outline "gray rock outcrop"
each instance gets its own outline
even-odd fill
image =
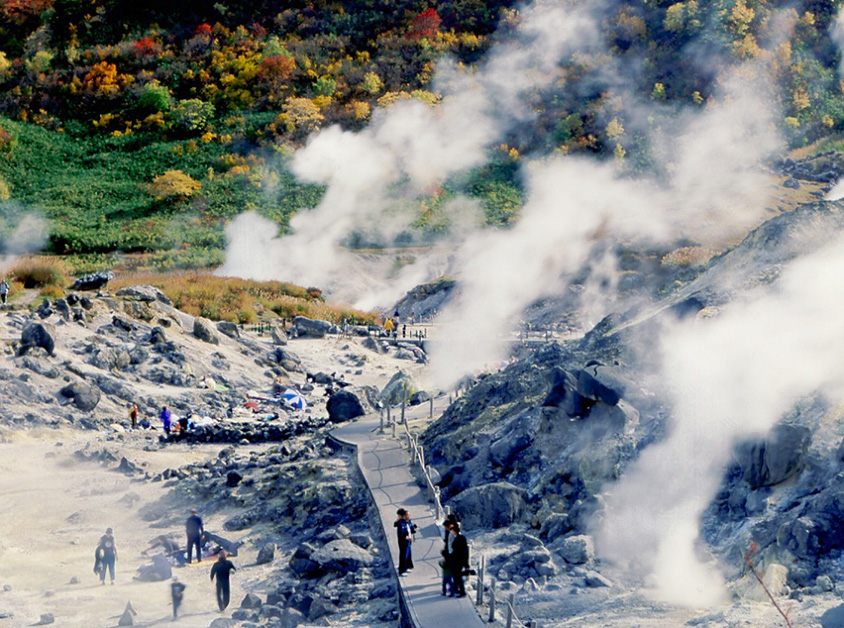
[[[311,319],[302,316],[298,316],[293,319],[293,326],[298,336],[305,337],[322,338],[334,328],[333,324],[327,321],[321,320]]]
[[[521,521],[526,509],[525,490],[507,482],[497,482],[467,489],[456,496],[449,503],[465,525],[469,529],[503,527]]]
[[[194,320],[193,333],[195,337],[204,342],[212,344],[219,344],[219,337],[212,323],[207,319],[200,317],[196,317]]]
[[[55,328],[51,325],[39,322],[27,322],[23,328],[21,335],[21,339],[19,351],[19,355],[25,355],[30,349],[38,347],[44,349],[50,356],[54,355],[55,345]]]

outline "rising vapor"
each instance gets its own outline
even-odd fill
[[[844,306],[844,286],[840,279],[844,263],[844,237],[791,264],[765,293],[752,301],[732,303],[716,317],[677,324],[662,336],[664,375],[670,385],[674,417],[668,439],[647,448],[609,494],[599,546],[603,555],[629,568],[637,566],[652,574],[651,583],[660,599],[692,606],[708,606],[724,599],[725,589],[716,565],[701,559],[695,548],[700,517],[716,493],[736,442],[763,435],[778,422],[799,398],[833,384],[841,385],[844,371],[844,324],[839,313]]]

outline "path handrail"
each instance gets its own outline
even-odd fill
[[[496,621],[495,613],[497,604],[503,604],[506,609],[505,624],[506,628],[542,628],[542,624],[534,619],[526,624],[520,620],[515,611],[515,592],[510,592],[506,600],[498,600],[495,595],[495,580],[491,579],[490,586],[485,588],[484,583],[486,568],[486,555],[481,555],[477,572],[476,603],[476,607],[480,608],[484,603],[484,593],[486,588],[487,594],[487,602],[489,610],[488,622],[492,623]]]
[[[414,437],[409,428],[405,411],[405,403],[403,400],[401,408],[401,420],[408,443],[408,448],[412,454],[412,463],[418,464],[424,478],[428,493],[429,500],[433,502],[435,507],[435,521],[439,522],[442,519],[444,511],[441,501],[440,490],[434,483],[427,465],[425,464],[424,449],[418,442],[418,437]]]

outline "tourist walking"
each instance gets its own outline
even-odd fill
[[[115,563],[117,559],[117,553],[115,540],[113,534],[113,530],[110,526],[100,539],[97,547],[96,554],[98,559],[99,573],[101,584],[105,584],[106,571],[108,570],[110,577],[111,584],[113,585],[115,580]]]
[[[10,288],[6,278],[4,277],[0,283],[0,301],[4,306],[7,301],[7,296]]]
[[[401,508],[397,510],[397,520],[393,523],[397,530],[397,536],[399,551],[399,561],[398,572],[400,576],[405,574],[409,569],[413,569],[412,552],[412,543],[416,527],[412,522],[410,518],[410,513],[406,510]]]
[[[138,407],[136,403],[132,403],[131,407],[129,411],[129,416],[131,427],[132,429],[136,429],[137,425],[137,421],[139,413]]]
[[[197,562],[201,562],[201,543],[204,532],[203,522],[196,509],[192,509],[191,514],[186,520],[185,525],[187,540],[187,564],[191,563],[192,557],[192,551],[195,546]]]
[[[451,541],[451,546],[447,561],[454,583],[454,589],[456,597],[462,597],[466,596],[463,579],[463,572],[469,568],[469,552],[467,540],[461,533],[461,527],[459,522],[454,522],[451,529],[452,538]]]
[[[453,536],[451,531],[454,524],[458,521],[455,514],[451,513],[447,515],[446,519],[443,523],[444,533],[444,546],[441,552],[443,558],[440,562],[442,573],[442,595],[455,596],[454,578],[449,565]]]
[[[173,610],[173,620],[177,619],[178,615],[178,610],[183,598],[183,595],[186,585],[180,582],[177,576],[173,576],[171,584],[171,595]]]
[[[165,433],[169,434],[171,429],[171,424],[172,414],[170,410],[164,405],[160,414],[160,418],[162,422],[164,431]]]
[[[222,613],[228,605],[230,598],[230,573],[237,570],[232,562],[227,559],[227,552],[221,549],[218,559],[212,567],[210,574],[211,581],[214,581],[216,576],[216,595],[219,609]]]

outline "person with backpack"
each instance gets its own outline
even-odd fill
[[[115,540],[113,534],[113,529],[110,527],[106,529],[105,534],[101,537],[96,550],[96,555],[98,559],[98,563],[95,568],[99,567],[99,573],[101,584],[105,584],[106,571],[108,570],[110,575],[111,584],[114,585],[115,577],[115,563],[117,559],[117,553]]]

